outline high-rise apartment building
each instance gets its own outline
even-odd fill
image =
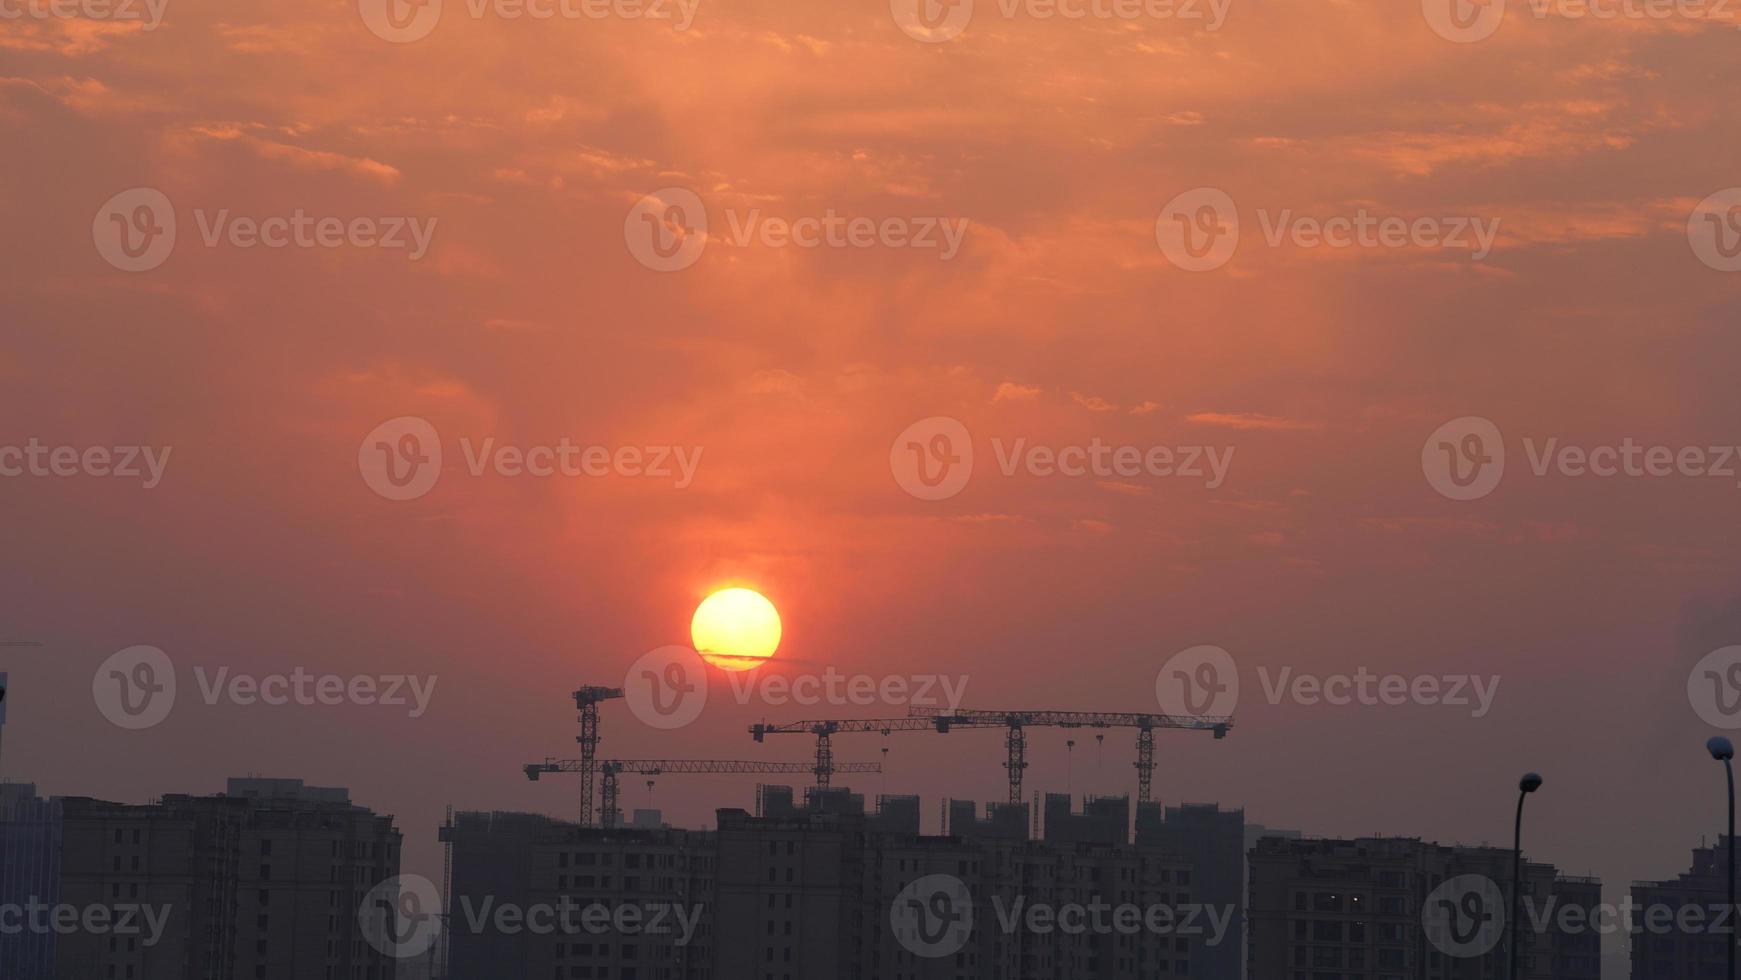
[[[350,803],[346,790],[305,787],[297,780],[231,780],[227,794],[208,797],[171,795],[154,804],[130,805],[79,798],[62,799],[61,902],[76,909],[104,908],[162,927],[142,934],[80,930],[57,936],[57,976],[73,980],[392,980],[395,962],[365,942],[358,913],[366,893],[399,872],[400,836],[391,819]]]
[[[1251,852],[1248,921],[1249,976],[1271,980],[1490,980],[1507,975],[1509,949],[1503,941],[1512,859],[1509,849],[1444,846],[1410,838],[1335,840],[1263,838]],[[1567,919],[1554,911],[1573,904],[1581,908],[1579,919],[1586,922],[1600,900],[1600,884],[1590,879],[1561,877],[1551,865],[1529,862],[1524,865],[1524,915],[1516,932],[1522,948],[1520,976],[1529,980],[1599,980],[1599,938],[1593,930],[1564,928]]]

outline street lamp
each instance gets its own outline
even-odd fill
[[[1539,774],[1530,771],[1519,779],[1519,793],[1514,824],[1514,842],[1511,911],[1506,925],[1510,936],[1510,958],[1509,977],[1514,980],[1518,977],[1518,963],[1521,950],[1517,935],[1517,924],[1521,916],[1521,823],[1525,798],[1540,788],[1543,781]]]
[[[1713,736],[1707,742],[1706,747],[1713,759],[1724,762],[1728,787],[1728,836],[1726,853],[1727,875],[1727,895],[1728,905],[1725,911],[1725,919],[1731,923],[1727,948],[1727,977],[1732,980],[1736,979],[1736,940],[1732,918],[1736,908],[1735,819],[1734,777],[1732,763],[1734,756],[1734,748],[1730,740],[1723,736]]]

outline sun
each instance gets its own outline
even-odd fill
[[[716,591],[700,603],[692,617],[691,632],[694,648],[708,661],[724,669],[737,671],[753,669],[771,657],[780,643],[782,632],[780,617],[773,604],[758,592],[745,588],[734,587]]]

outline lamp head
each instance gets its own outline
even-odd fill
[[[1734,758],[1734,746],[1726,736],[1712,736],[1705,745],[1714,760],[1727,761]]]
[[[1519,788],[1522,793],[1533,793],[1541,787],[1543,780],[1539,774],[1533,772],[1529,772],[1522,776],[1519,782]]]

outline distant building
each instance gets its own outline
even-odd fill
[[[1216,804],[1162,807],[1158,804],[1139,804],[1136,841],[1139,847],[1153,848],[1179,855],[1189,867],[1191,888],[1196,900],[1215,909],[1226,909],[1230,917],[1226,940],[1215,944],[1199,943],[1191,949],[1191,975],[1219,980],[1240,980],[1245,954],[1246,828],[1243,809],[1223,810]]]
[[[1091,977],[1097,980],[1131,980],[1156,976],[1188,978],[1192,937],[1174,931],[1054,928],[1029,929],[1023,917],[1037,906],[1051,914],[1068,907],[1164,907],[1168,922],[1180,922],[1181,908],[1191,903],[1188,867],[1178,857],[1116,844],[1035,841],[991,835],[938,837],[872,832],[863,817],[821,811],[762,818],[726,809],[719,812],[719,859],[716,975],[794,980],[816,977],[864,980],[1002,980],[1017,977]],[[960,950],[935,959],[905,947],[890,925],[891,909],[910,883],[932,876],[947,876],[960,882],[973,903],[971,936]]]
[[[448,897],[447,976],[453,980],[517,980],[521,978],[595,978],[608,980],[708,980],[712,974],[713,834],[665,828],[584,828],[570,822],[532,814],[460,812],[441,835],[451,850],[451,892]],[[534,928],[540,920],[552,927]]]
[[[1727,951],[1723,936],[1712,929],[1651,928],[1649,921],[1651,914],[1679,922],[1682,915],[1698,910],[1699,922],[1712,922],[1714,910],[1727,904],[1727,873],[1724,866],[1728,837],[1721,834],[1715,845],[1694,848],[1690,868],[1671,881],[1635,882],[1631,889],[1632,902],[1642,910],[1634,913],[1630,927],[1632,980],[1678,980],[1689,977],[1718,977],[1725,976]]]
[[[991,838],[1011,840],[1027,840],[1030,836],[1030,810],[1027,804],[993,803],[985,805],[985,817],[978,816],[979,805],[974,801],[950,800],[944,802],[943,835],[967,838]]]
[[[1507,951],[1503,940],[1480,952],[1452,955],[1430,938],[1422,921],[1435,888],[1464,875],[1484,878],[1498,890],[1471,907],[1460,900],[1454,910],[1470,912],[1469,931],[1456,938],[1474,940],[1477,922],[1502,930],[1512,857],[1510,850],[1443,846],[1409,838],[1330,840],[1264,838],[1250,853],[1249,976],[1256,978],[1320,980],[1329,977],[1410,978],[1414,980],[1484,980],[1508,975]],[[1532,980],[1598,980],[1600,973],[1599,937],[1592,930],[1563,934],[1556,915],[1545,933],[1528,926],[1516,931],[1524,949],[1520,976]],[[1550,864],[1525,863],[1524,897],[1538,910],[1576,904],[1588,916],[1600,901],[1599,881],[1561,877]]]
[[[1078,841],[1046,842],[1027,839],[1024,807],[993,809],[985,822],[973,818],[974,803],[959,804],[976,830],[1003,821],[1022,833],[929,837],[915,832],[920,804],[915,797],[883,797],[873,815],[850,809],[862,797],[843,791],[808,793],[801,808],[786,787],[761,787],[757,814],[722,808],[714,832],[581,828],[569,822],[523,814],[456,814],[444,837],[452,846],[448,976],[453,980],[568,980],[983,980],[1072,977],[1114,980],[1190,979],[1193,947],[1208,938],[1177,928],[1116,930],[1030,929],[1023,918],[1032,908],[1119,906],[1159,910],[1157,921],[1180,923],[1192,903],[1191,870],[1185,858],[1160,849]],[[604,903],[671,902],[703,909],[692,941],[676,945],[629,936],[542,937],[476,927],[485,899],[525,906],[567,897]],[[898,899],[912,883],[933,874],[956,878],[973,898],[972,935],[962,949],[934,958],[918,955],[897,936],[890,917]],[[1092,832],[1117,806],[1111,803],[1074,817]]]
[[[27,909],[33,904],[53,906],[59,902],[61,838],[61,818],[59,802],[37,797],[33,783],[0,783],[0,907]],[[25,927],[16,930],[0,928],[0,977],[9,980],[46,980],[54,976],[55,942],[52,932]]]
[[[79,798],[62,799],[61,901],[76,908],[109,907],[161,910],[163,933],[156,938],[79,932],[58,937],[57,975],[67,980],[109,977],[160,980],[380,980],[393,977],[393,961],[364,942],[358,913],[364,894],[399,871],[400,837],[391,820],[350,803],[346,791],[304,787],[296,780],[232,780],[227,795],[204,797],[172,795],[155,804],[130,805]]]
[[[857,978],[864,955],[864,922],[861,905],[867,838],[864,816],[825,811],[753,816],[741,810],[719,810],[714,907],[715,976],[723,979],[803,980],[810,977]]]
[[[1119,846],[1129,843],[1130,801],[1128,796],[1084,798],[1083,811],[1077,813],[1072,811],[1073,801],[1069,794],[1048,793],[1044,795],[1043,816],[1043,839],[1050,843],[1089,843]]]

